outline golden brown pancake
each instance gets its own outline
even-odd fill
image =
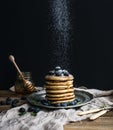
[[[74,88],[70,88],[68,89],[58,90],[54,90],[50,89],[52,90],[46,89],[46,93],[50,93],[55,94],[53,93],[58,94],[63,93],[74,92]]]
[[[71,102],[75,100],[75,98],[71,99],[64,100],[56,101],[50,101],[51,104],[55,104],[67,102]]]
[[[57,94],[51,94],[47,93],[46,96],[49,97],[59,97],[70,96],[74,95],[74,92],[69,92],[71,93],[67,93]]]
[[[73,80],[68,80],[70,81],[46,81],[45,84],[49,85],[53,85],[58,86],[56,85],[61,86],[59,85],[63,86],[61,85],[65,86],[63,85],[69,85],[73,84]]]
[[[71,96],[58,97],[46,97],[48,100],[53,101],[57,101],[70,99],[75,98],[75,95],[69,95]]]
[[[47,85],[49,86],[45,85],[46,89],[50,90],[48,89],[53,90],[62,90],[67,89],[73,87],[73,85],[69,85],[61,86],[51,86]]]
[[[62,100],[63,101],[69,99],[75,98],[75,95],[71,95],[73,96],[61,97],[54,98],[52,97],[45,97],[50,101],[58,101]]]
[[[48,80],[52,81],[50,80],[60,81],[64,81],[73,80],[75,78],[71,75],[67,76],[56,76],[46,75],[45,78],[45,80]]]

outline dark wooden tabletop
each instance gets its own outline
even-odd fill
[[[89,119],[86,120],[73,123],[71,123],[64,125],[64,130],[113,130],[113,111],[110,111],[108,112],[102,116],[95,120],[91,121],[87,120]],[[20,98],[21,96],[21,94],[17,94],[13,92],[12,92],[9,90],[0,90],[0,100],[5,100],[6,97],[16,98]],[[11,106],[9,105],[0,105],[0,111],[7,110],[11,108]],[[22,101],[17,105],[20,105],[26,102],[24,100]]]
[[[70,123],[64,126],[64,130],[113,130],[113,111],[111,111],[107,113],[97,119],[92,121],[86,120],[74,123]]]

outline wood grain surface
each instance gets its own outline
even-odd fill
[[[91,121],[87,119],[87,120],[77,122],[71,123],[67,123],[69,124],[64,125],[64,130],[113,130],[113,112],[112,110],[108,112],[102,116],[95,120]],[[7,96],[8,97],[11,97],[12,99],[16,98],[20,98],[22,94],[18,94],[10,91],[11,90],[0,90],[0,100],[5,100]],[[7,110],[11,108],[10,105],[0,105],[0,111]],[[17,105],[20,105],[27,102],[23,101],[19,101],[21,102]]]
[[[20,99],[22,95],[23,94],[18,94],[9,90],[0,90],[0,101],[5,101],[7,97],[9,97],[13,100],[14,99]],[[10,109],[11,107],[11,105],[0,105],[0,112],[6,110]],[[19,100],[19,102],[17,106],[19,106],[27,102],[25,101],[27,100]],[[27,96],[26,94],[25,96]]]
[[[64,130],[113,130],[113,111],[111,111],[109,112],[95,120],[91,121],[87,120],[81,121],[74,123],[70,123],[64,126]]]

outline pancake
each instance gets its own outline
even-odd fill
[[[74,85],[70,85],[60,86],[49,86],[45,85],[46,89],[49,90],[49,89],[52,90],[62,90],[66,89],[74,87],[72,86]]]
[[[71,96],[58,97],[49,97],[47,96],[46,98],[51,101],[55,101],[64,100],[75,98],[75,95],[69,95]]]
[[[56,101],[50,101],[51,104],[55,104],[67,102],[71,102],[75,100],[75,98],[71,99],[64,100]]]
[[[47,93],[46,96],[49,97],[59,97],[70,96],[74,95],[74,92],[70,92],[72,93],[68,93],[58,94],[51,94]]]
[[[74,92],[74,88],[72,86],[72,88],[60,90],[54,90],[50,89],[52,90],[46,89],[46,93],[50,93],[55,94],[63,93]]]
[[[57,85],[55,86],[59,85],[57,86],[64,85],[62,86],[67,85],[72,85],[73,84],[73,80],[68,80],[70,81],[46,81],[45,84],[50,85]]]
[[[52,75],[51,77],[51,75],[47,75],[45,76],[45,80],[49,80],[52,81],[50,80],[59,81],[64,81],[73,80],[74,78],[71,74],[68,76],[56,76]]]

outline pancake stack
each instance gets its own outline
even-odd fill
[[[75,100],[75,97],[73,83],[74,77],[66,70],[62,70],[61,67],[57,66],[59,67],[55,67],[55,69],[51,71],[49,71],[49,72],[45,77],[45,82],[46,94],[46,98],[51,104],[55,104],[71,102]]]

